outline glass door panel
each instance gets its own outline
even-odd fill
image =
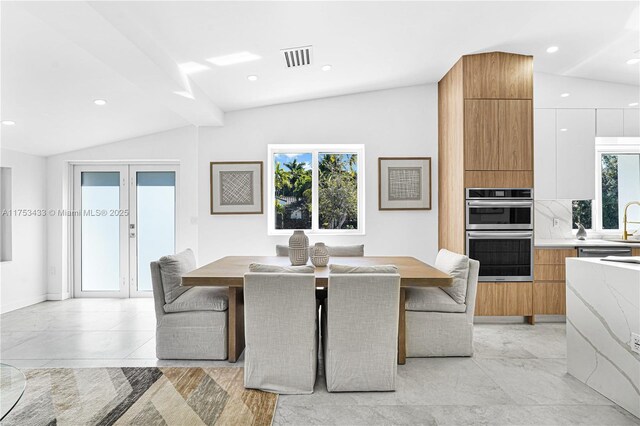
[[[123,166],[76,166],[74,172],[74,253],[74,278],[75,294],[91,297],[126,297],[126,277],[128,273],[128,264],[126,254],[122,252],[122,247],[126,240],[126,228],[128,219],[123,212],[126,208],[127,198],[126,184],[128,168]]]
[[[175,253],[175,222],[176,200],[176,171],[170,170],[140,170],[141,168],[148,169],[155,166],[132,166],[132,172],[135,176],[135,200],[133,200],[135,213],[135,221],[130,228],[130,237],[132,241],[132,260],[136,275],[132,281],[131,291],[135,293],[152,291],[152,287],[149,266],[150,262],[158,259],[162,256]]]
[[[119,225],[119,217],[115,214],[120,208],[120,172],[81,172],[81,202],[82,206],[81,229],[82,291],[118,291],[120,286],[120,275],[119,254],[120,250]]]
[[[152,287],[149,263],[163,256],[175,253],[176,241],[176,210],[178,165],[124,165],[84,166],[76,165],[74,169],[73,263],[74,297],[152,297]]]

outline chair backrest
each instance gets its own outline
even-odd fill
[[[467,290],[465,303],[466,305],[466,314],[468,318],[469,323],[473,324],[475,308],[477,291],[480,262],[473,259],[469,259],[469,272],[467,280]]]
[[[150,264],[152,287],[154,300],[154,304],[156,316],[158,323],[162,317],[165,313],[164,310],[165,298],[159,262],[153,260]]]
[[[329,279],[326,318],[326,329],[322,331],[325,338],[325,359],[327,386],[330,391],[365,390],[389,390],[395,387],[399,311],[400,275],[387,273],[353,273],[349,274],[330,274]],[[375,370],[375,381],[369,374]]]
[[[328,251],[330,256],[339,257],[360,257],[364,256],[364,243],[359,245],[355,245],[333,246],[327,246]]]
[[[326,246],[330,256],[339,257],[360,257],[364,256],[364,243],[359,245],[330,246]],[[284,245],[276,245],[276,256],[289,256],[289,251],[288,246]]]
[[[248,345],[259,345],[265,347],[271,347],[278,342],[273,341],[272,331],[296,339],[313,340],[316,315],[315,278],[314,274],[287,273],[267,273],[249,272],[244,275],[244,308],[245,338]]]
[[[249,272],[244,275],[244,302],[245,350],[244,381],[245,387],[286,394],[305,393],[312,393],[316,377],[317,365],[317,309],[315,293],[315,274]]]
[[[351,274],[330,274],[328,289],[328,328],[331,340],[337,339],[340,343],[349,346],[353,344],[352,337],[360,335],[362,339],[374,341],[384,335],[392,339],[397,339],[400,284],[400,275],[387,273],[353,273]]]

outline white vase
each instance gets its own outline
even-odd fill
[[[324,243],[318,241],[311,250],[311,261],[314,266],[319,267],[323,267],[327,265],[329,261],[329,253],[328,249]]]
[[[305,265],[309,258],[309,239],[302,230],[295,230],[293,234],[289,240],[289,257],[292,265],[294,266]]]

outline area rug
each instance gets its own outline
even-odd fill
[[[2,422],[2,425],[198,425],[271,425],[277,402],[277,395],[243,388],[243,368],[210,368],[156,367],[150,368],[120,368],[38,369],[24,370],[27,380],[26,390],[21,400]]]

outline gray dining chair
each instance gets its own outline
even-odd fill
[[[327,246],[328,251],[330,256],[337,257],[360,257],[364,256],[364,243],[359,245],[353,245],[331,246]],[[276,245],[276,256],[288,256],[289,252],[288,246],[284,245]]]
[[[191,287],[181,286],[181,276],[196,268],[195,258],[192,250],[188,249],[180,253],[163,257],[150,264],[156,321],[156,355],[158,359],[178,359],[223,360],[227,358],[227,320],[228,300],[225,288]]]
[[[473,327],[477,288],[480,263],[463,255],[451,252],[443,249],[439,252],[435,263],[435,267],[453,276],[454,280],[451,287],[408,288],[406,292],[406,333],[407,357],[473,356]]]
[[[267,268],[251,266],[250,270],[266,270],[270,272],[250,272],[244,275],[244,302],[245,342],[244,387],[283,394],[313,394],[317,368],[317,307],[315,293],[315,277],[313,273],[313,267],[307,266],[307,273],[287,272],[292,268],[284,268],[279,271],[274,267]]]
[[[337,265],[330,265],[328,296],[323,305],[322,314],[322,328],[326,383],[328,392],[355,391],[388,391],[395,390],[396,384],[400,277],[395,266],[354,267]]]

